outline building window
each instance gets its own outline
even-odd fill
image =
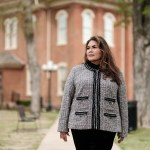
[[[86,9],[82,12],[81,16],[82,14],[82,40],[84,44],[86,43],[88,39],[92,36],[93,32],[93,20],[95,16],[92,10],[88,9]]]
[[[10,49],[11,47],[11,20],[7,18],[4,23],[5,27],[5,49]]]
[[[15,49],[17,48],[17,32],[18,28],[17,30],[18,26],[18,22],[17,18],[13,18],[12,21],[12,44],[11,42],[12,47],[10,48]]]
[[[33,28],[33,29],[35,33],[37,22],[37,18],[35,14],[32,15]]]
[[[66,81],[67,73],[67,64],[65,63],[59,63],[58,66],[58,85],[57,83],[58,87],[57,90],[58,88],[58,96],[62,96],[63,95],[64,87]]]
[[[31,74],[28,66],[26,69],[26,92],[27,96],[31,96],[32,95],[31,84],[32,80],[31,79]]]
[[[59,11],[58,11],[56,15],[57,25],[57,44],[59,45],[63,45],[67,44],[67,22],[68,14],[65,10],[61,10]]]
[[[107,42],[109,46],[113,47],[114,45],[114,27],[115,19],[114,15],[110,13],[106,13],[104,16],[104,35],[105,39]]]
[[[18,38],[18,32],[17,34],[18,28],[18,21],[16,17],[12,18],[8,18],[4,21],[5,29],[5,49],[7,50],[11,49],[15,49],[17,48],[18,40],[17,42]]]

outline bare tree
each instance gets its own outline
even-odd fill
[[[31,0],[23,0],[22,3],[24,15],[24,30],[27,48],[28,63],[31,76],[31,86],[32,96],[31,109],[35,116],[38,116],[40,111],[40,68],[37,62],[36,51],[35,43],[34,32],[33,26],[32,13],[32,7],[33,1]]]
[[[133,0],[133,25],[134,45],[134,100],[135,98],[138,102],[138,113],[139,125],[140,125],[144,127],[150,127],[150,80],[150,10],[150,1],[148,0]]]

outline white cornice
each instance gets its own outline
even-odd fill
[[[69,0],[64,0],[66,1],[57,1],[50,3],[50,5],[48,6],[53,7],[63,6],[74,3],[81,4],[86,6],[90,6],[103,8],[112,10],[116,10],[119,8],[116,6],[108,3],[96,2],[95,2],[91,0],[87,1],[89,0],[71,0],[73,1]]]
[[[3,2],[1,3],[0,1],[0,7],[6,7],[8,5],[14,5],[19,3],[21,1],[19,0],[13,0],[11,1]]]
[[[12,3],[8,3],[6,4],[5,2],[5,5],[0,5],[0,15],[6,15],[14,13],[21,12],[22,14],[23,11],[21,6],[20,8],[20,0],[16,0],[16,1]],[[32,9],[34,10],[32,11],[40,10],[38,9],[43,9],[48,8],[46,6],[42,4],[37,4],[39,5],[33,5]]]
[[[20,0],[12,0],[14,1],[9,1],[1,3],[0,4],[0,15],[5,15],[13,13],[20,11],[19,4],[20,6]]]
[[[42,3],[38,3],[38,5],[33,6],[33,11],[43,8],[42,9],[54,8],[60,6],[58,7],[63,6],[64,6],[76,3],[76,4],[80,4],[88,7],[89,6],[100,8],[103,8],[111,10],[118,10],[118,7],[114,5],[107,3],[97,2],[90,0],[57,0],[59,1],[54,1],[49,4],[49,5]],[[13,13],[14,13],[22,11],[21,8],[18,7],[20,6],[16,6],[20,4],[21,0],[11,0],[13,1],[3,2],[5,3],[0,3],[0,10],[1,8],[0,15],[8,14]]]
[[[0,15],[6,15],[14,13],[21,12],[23,10],[19,8],[12,8],[14,9],[10,9],[3,11],[5,12],[0,12]]]

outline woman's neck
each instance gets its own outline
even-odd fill
[[[92,61],[90,62],[96,65],[99,65],[101,63],[98,61]]]
[[[87,59],[86,64],[87,64],[89,68],[96,69],[96,70],[99,69],[99,64],[96,64],[88,60]]]

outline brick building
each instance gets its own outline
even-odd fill
[[[85,50],[84,46],[87,39],[93,35],[102,35],[108,43],[113,53],[117,64],[124,74],[127,83],[128,99],[131,100],[133,95],[133,63],[133,58],[132,27],[131,23],[126,29],[124,26],[114,26],[122,17],[117,12],[118,8],[115,4],[115,0],[110,0],[110,2],[97,2],[94,0],[54,0],[50,2],[47,0],[34,0],[33,23],[35,30],[35,41],[37,52],[38,63],[41,67],[41,96],[43,100],[43,104],[46,104],[48,92],[48,76],[46,72],[42,70],[42,65],[47,63],[49,59],[59,66],[58,67],[57,71],[51,73],[51,87],[50,91],[51,95],[51,104],[55,109],[60,107],[61,98],[63,94],[63,88],[67,74],[68,74],[71,68],[77,64],[82,63]],[[20,1],[22,0],[0,0],[0,69],[0,100],[5,105],[12,101],[12,96],[15,91],[20,94],[20,100],[30,100],[32,94],[30,88],[30,73],[28,67],[26,44],[24,33],[23,13],[21,12]]]

